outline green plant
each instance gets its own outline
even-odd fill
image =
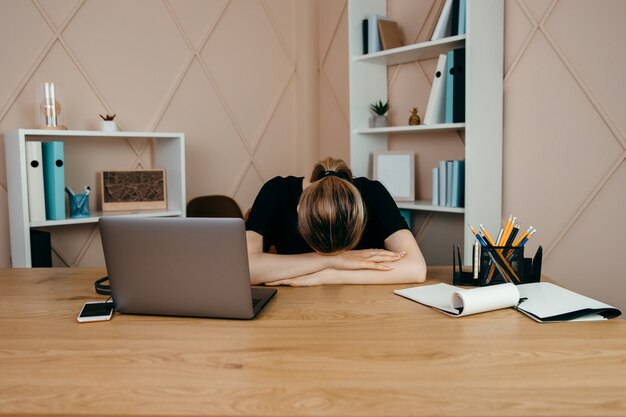
[[[378,102],[370,105],[370,108],[376,115],[383,116],[390,110],[390,105],[388,101],[387,100],[384,104],[380,99]]]
[[[104,116],[100,114],[99,116],[105,121],[113,121],[116,115],[116,114],[111,115],[107,114],[108,115]]]

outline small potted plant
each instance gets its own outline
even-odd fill
[[[101,123],[101,130],[107,132],[114,132],[119,130],[119,129],[114,119],[116,115],[115,114],[111,115],[108,115],[104,116],[100,114],[99,116],[103,119]]]
[[[374,114],[370,120],[370,127],[385,127],[388,125],[388,121],[387,114],[390,109],[390,105],[388,101],[384,103],[380,100],[370,105],[370,109]]]

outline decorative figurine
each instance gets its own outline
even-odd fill
[[[417,113],[417,108],[413,108],[411,112],[411,116],[409,118],[409,122],[408,120],[409,125],[420,125],[421,123],[421,119],[419,115]]]

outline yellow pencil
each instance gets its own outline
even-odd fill
[[[489,244],[493,246],[496,246],[493,240],[487,231],[484,227],[483,224],[479,224],[481,225],[479,226],[481,230],[485,236]]]
[[[508,220],[505,225],[504,230],[500,238],[497,243],[497,246],[504,246],[505,242],[506,242],[511,231],[513,222],[513,218],[511,214]]]

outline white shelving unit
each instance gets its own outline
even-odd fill
[[[350,148],[351,166],[356,176],[371,176],[371,156],[373,152],[388,150],[388,135],[408,133],[426,135],[430,132],[450,130],[465,130],[465,208],[457,208],[434,206],[428,201],[419,201],[397,204],[400,208],[438,212],[456,213],[464,216],[463,224],[483,224],[490,230],[498,230],[501,222],[502,180],[503,48],[504,1],[499,0],[466,0],[466,34],[410,45],[366,55],[362,55],[362,20],[372,14],[387,15],[387,0],[349,0],[350,106]],[[466,50],[466,60],[465,123],[446,124],[427,126],[395,126],[383,128],[368,128],[369,104],[388,97],[387,66],[435,58],[440,54],[464,46]],[[464,232],[464,257],[466,263],[470,263],[474,238],[466,226]]]
[[[36,227],[56,227],[97,222],[101,216],[133,216],[146,217],[185,216],[186,199],[185,182],[185,151],[184,133],[141,132],[115,132],[25,129],[17,129],[5,133],[5,147],[8,189],[11,256],[13,267],[31,267],[30,229]],[[90,203],[91,217],[34,222],[30,222],[29,215],[25,145],[26,141],[63,141],[65,145],[65,166],[66,184],[74,183],[74,186],[91,185],[94,190]],[[104,169],[128,169],[134,158],[121,158],[113,163],[109,157],[106,162],[99,162],[99,154],[108,152],[112,155],[117,155],[118,146],[123,145],[121,141],[136,141],[135,145],[142,150],[141,141],[151,141],[150,168],[164,169],[166,173],[167,210],[117,211],[104,212],[93,210],[99,197],[98,173]]]

